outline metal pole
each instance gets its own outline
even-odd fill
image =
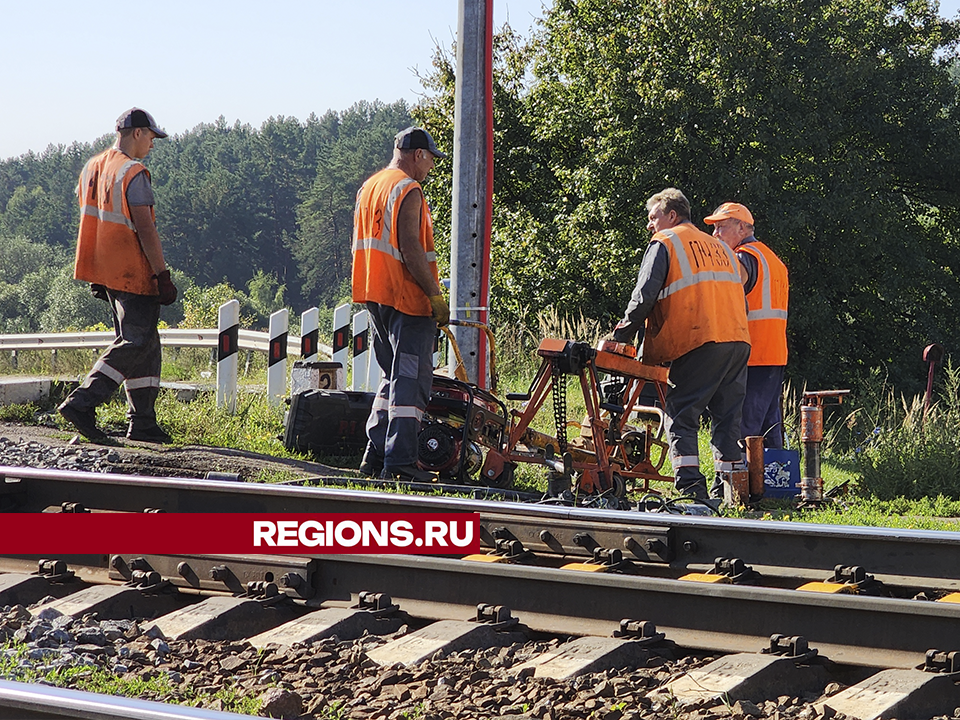
[[[492,186],[492,0],[459,0],[454,135],[451,257],[452,273],[451,282],[452,318],[488,323],[490,221]],[[483,333],[473,328],[455,327],[453,331],[461,350],[468,377],[482,387],[487,387],[486,339]]]

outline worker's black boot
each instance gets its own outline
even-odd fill
[[[364,455],[359,466],[359,471],[367,477],[375,478],[379,478],[383,470],[384,465],[383,456],[377,451],[372,442],[368,441]]]
[[[119,384],[99,371],[92,371],[80,387],[75,389],[58,408],[59,414],[68,422],[84,437],[93,442],[101,442],[108,439],[107,435],[96,426],[96,407],[106,401],[118,388]]]
[[[126,437],[131,440],[162,444],[169,444],[173,442],[172,438],[156,421],[155,405],[159,392],[159,388],[151,387],[145,388],[127,389],[128,411],[129,426]]]

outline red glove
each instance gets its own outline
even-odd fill
[[[167,269],[155,276],[157,280],[159,293],[159,301],[161,305],[170,305],[176,301],[178,294],[177,287],[172,283],[171,276],[169,269]]]

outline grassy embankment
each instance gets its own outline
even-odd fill
[[[935,403],[924,420],[922,398],[900,398],[878,376],[856,388],[846,404],[826,413],[822,472],[826,491],[834,490],[835,496],[821,507],[800,509],[791,501],[763,500],[756,511],[730,511],[734,514],[808,522],[958,530],[960,525],[960,428],[960,372],[949,364]],[[271,408],[264,399],[265,361],[259,353],[241,359],[241,381],[247,389],[239,397],[235,415],[217,408],[212,393],[202,393],[191,403],[180,402],[173,391],[162,391],[158,406],[159,417],[178,443],[243,449],[283,457],[318,460],[340,467],[357,467],[358,457],[307,458],[288,451],[282,443],[284,405]],[[600,337],[602,329],[582,320],[575,323],[547,315],[536,333],[515,328],[498,334],[498,367],[501,374],[499,394],[526,390],[538,364],[536,347],[541,337]],[[93,353],[86,351],[59,352],[53,364],[49,353],[21,353],[18,373],[81,377],[92,363]],[[208,350],[164,351],[163,380],[212,384],[216,382]],[[9,406],[0,409],[0,418],[24,422],[54,423],[68,431],[51,407]],[[520,464],[515,483],[521,489],[540,493],[547,487],[542,467]],[[125,427],[125,404],[120,396],[98,410],[99,423],[117,431]],[[797,448],[799,423],[797,393],[788,387],[786,409],[788,440]],[[568,386],[568,417],[582,417],[584,408],[578,385],[572,378]],[[708,432],[701,431],[701,458],[705,475],[712,471]],[[551,407],[545,407],[534,426],[545,432],[554,434]],[[8,358],[1,358],[0,374],[12,373]],[[277,482],[289,478],[264,474],[257,480]],[[658,487],[669,494],[669,486]]]

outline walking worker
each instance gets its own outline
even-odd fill
[[[741,414],[750,348],[744,297],[737,260],[732,250],[700,230],[690,220],[690,203],[680,190],[669,187],[647,200],[648,230],[654,233],[642,260],[637,282],[623,318],[612,333],[616,341],[630,343],[636,335],[642,342],[642,360],[649,364],[670,363],[669,384],[665,398],[665,422],[677,491],[704,501],[708,496],[706,479],[699,467],[698,434],[700,417],[706,409],[710,411],[712,443],[717,473],[733,471],[743,462],[739,444]]]
[[[149,172],[141,161],[152,150],[154,139],[167,137],[147,111],[133,107],[118,118],[116,144],[88,161],[81,174],[77,190],[80,204],[80,220],[74,278],[91,283],[93,295],[110,303],[116,339],[101,355],[82,384],[59,407],[60,414],[86,438],[97,443],[108,438],[97,426],[95,408],[107,400],[122,382],[128,403],[128,439],[156,443],[171,443],[170,435],[156,423],[155,403],[159,392],[161,349],[158,328],[160,306],[174,303],[178,294],[166,266],[155,220],[154,199]]]
[[[396,134],[392,160],[387,167],[371,176],[358,191],[354,221],[352,288],[353,302],[365,303],[371,319],[373,352],[383,375],[367,424],[368,444],[359,470],[369,476],[427,482],[434,477],[417,467],[419,425],[430,395],[433,373],[433,347],[438,325],[449,323],[449,308],[441,293],[434,245],[432,217],[421,186],[438,158],[445,158],[426,129],[411,126]]]
[[[754,237],[754,218],[748,208],[741,204],[730,202],[723,204],[703,221],[713,226],[713,235],[735,251],[743,269],[743,281],[748,307],[747,317],[751,348],[748,364],[747,386],[741,422],[742,437],[763,436],[765,447],[783,448],[783,433],[781,401],[784,371],[788,355],[786,333],[789,288],[787,267],[768,246]]]

